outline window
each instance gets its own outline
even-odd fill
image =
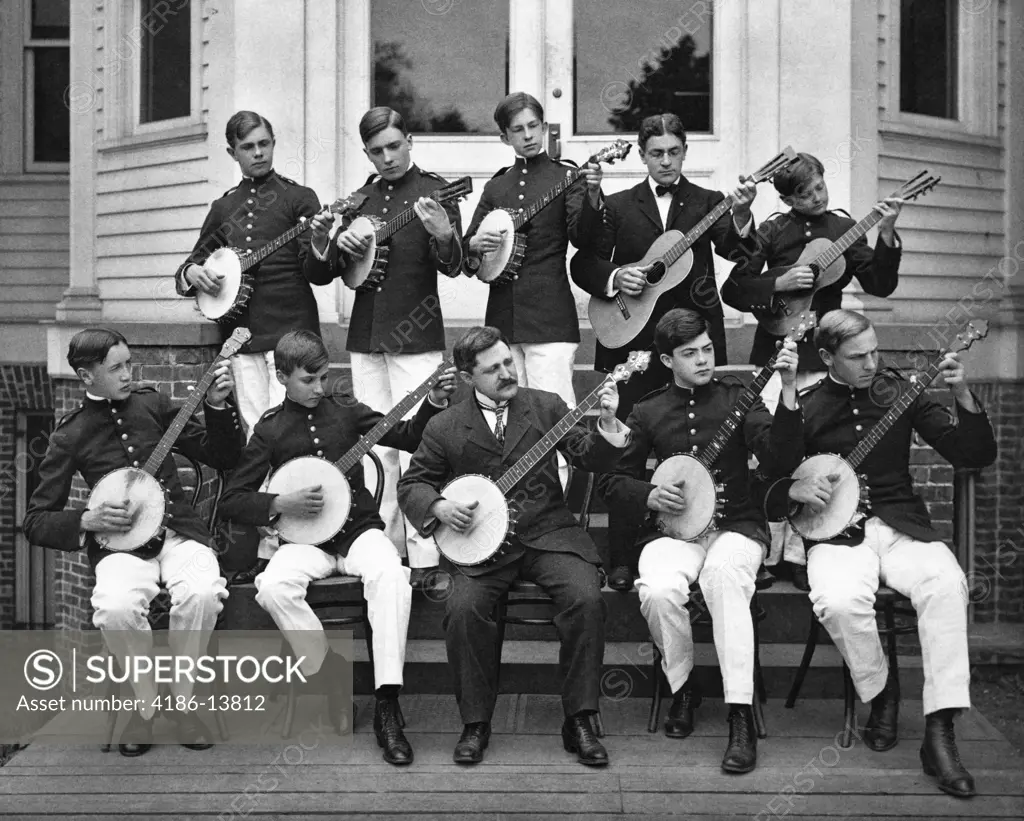
[[[189,0],[180,0],[173,6],[164,0],[140,0],[139,124],[144,124],[188,117],[192,114],[192,43],[191,4]]]
[[[411,132],[494,134],[493,110],[498,101],[508,93],[509,61],[509,0],[478,0],[462,3],[397,0],[373,0],[370,11],[373,69],[371,105],[392,107],[402,114]]]
[[[70,114],[65,98],[70,83],[69,40],[69,0],[29,0],[27,17],[24,62],[25,89],[24,108],[25,113],[24,128],[25,171],[66,171],[70,154]]]
[[[900,111],[953,120],[958,119],[957,78],[958,25],[956,0],[901,0],[900,33]]]
[[[653,113],[672,112],[678,114],[688,132],[712,132],[711,83],[712,3],[702,0],[666,3],[661,0],[631,0],[628,4],[611,0],[574,0],[574,38],[575,134],[637,133],[641,119]]]

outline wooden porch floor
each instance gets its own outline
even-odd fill
[[[452,696],[422,695],[403,698],[408,735],[417,755],[413,766],[399,770],[383,763],[372,734],[372,699],[357,696],[359,711],[353,736],[317,740],[313,734],[259,746],[220,745],[202,753],[175,746],[156,747],[139,759],[127,759],[97,748],[36,745],[22,751],[0,771],[0,819],[167,819],[389,818],[444,819],[459,818],[604,819],[618,818],[767,819],[782,817],[865,819],[952,818],[988,819],[1024,817],[1024,761],[977,710],[962,717],[957,724],[958,747],[982,794],[966,803],[941,794],[919,766],[918,749],[924,726],[919,700],[903,702],[900,744],[888,753],[873,753],[856,740],[849,751],[835,745],[843,712],[839,700],[805,700],[789,711],[773,698],[766,706],[769,738],[759,743],[759,768],[747,776],[727,776],[718,769],[727,736],[722,702],[707,700],[698,712],[698,730],[684,741],[645,733],[647,700],[606,701],[603,710],[611,766],[597,771],[582,767],[560,747],[560,699],[549,695],[510,695],[500,697],[491,744],[483,764],[464,770],[450,761],[459,724]]]

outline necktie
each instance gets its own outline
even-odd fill
[[[505,410],[504,406],[493,408],[496,416],[496,421],[494,430],[494,434],[499,444],[504,445],[505,431],[503,420],[503,417]]]
[[[655,190],[656,196],[660,197],[666,194],[674,195],[678,189],[678,182],[668,186],[656,185]]]

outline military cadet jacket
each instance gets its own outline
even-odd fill
[[[314,191],[272,171],[261,179],[243,178],[238,185],[213,202],[193,251],[175,274],[176,289],[180,296],[194,296],[197,290],[184,279],[185,269],[192,264],[203,264],[212,252],[221,247],[233,247],[243,252],[257,251],[299,223],[302,218],[312,218],[319,210],[319,201]],[[307,330],[320,334],[318,308],[309,282],[322,278],[329,265],[317,259],[310,249],[310,232],[306,231],[270,255],[249,272],[254,274],[254,289],[246,309],[234,324],[220,323],[225,339],[235,327],[247,327],[253,338],[243,350],[252,353],[272,351],[281,335],[291,330]]]
[[[654,526],[655,515],[647,506],[648,497],[657,486],[645,480],[647,460],[652,451],[658,463],[676,454],[686,454],[695,457],[709,445],[745,389],[738,380],[714,378],[710,383],[691,390],[672,383],[649,394],[635,405],[626,423],[633,433],[633,438],[615,471],[598,477],[596,487],[611,507],[638,523],[643,523],[637,543],[641,546],[661,536]],[[790,410],[780,403],[774,419],[758,397],[740,427],[730,438],[712,467],[717,483],[724,487],[719,499],[722,517],[717,529],[736,532],[764,545],[769,544],[764,513],[752,498],[748,465],[749,453],[755,454],[765,474],[777,476],[792,472],[800,461],[798,446],[802,429],[800,409]]]
[[[580,220],[580,252],[573,257],[571,267],[572,281],[594,296],[605,297],[609,277],[619,267],[637,262],[644,257],[653,243],[667,230],[689,231],[725,198],[721,192],[705,189],[681,177],[668,214],[668,227],[663,227],[657,203],[648,178],[630,189],[609,195],[600,213],[589,209]],[[722,258],[731,258],[755,239],[753,230],[743,239],[736,230],[732,215],[727,212],[692,247],[693,256],[691,272],[683,282],[659,297],[649,321],[630,344],[618,349],[608,349],[598,341],[595,356],[595,369],[608,372],[627,359],[630,350],[653,349],[654,329],[661,317],[671,308],[685,308],[697,311],[707,320],[718,366],[728,364],[722,306],[716,284],[712,248]]]
[[[526,248],[517,280],[490,289],[485,316],[485,324],[499,328],[512,344],[564,342],[578,343],[580,339],[577,310],[566,269],[566,257],[569,241],[578,248],[577,231],[582,211],[591,208],[585,182],[581,179],[548,205],[519,230],[526,238]],[[505,208],[515,212],[523,211],[566,178],[566,172],[575,168],[572,164],[551,159],[546,153],[528,159],[517,157],[514,165],[500,170],[485,186],[463,242],[466,247],[486,215],[496,208]]]
[[[924,392],[912,403],[859,466],[858,473],[866,477],[869,502],[868,516],[877,516],[888,525],[914,539],[927,542],[939,540],[923,501],[914,491],[910,471],[910,451],[912,432],[916,433],[956,468],[983,468],[995,462],[997,448],[990,422],[984,410],[973,413],[958,405],[956,422],[948,408]],[[822,452],[847,457],[873,426],[912,384],[893,370],[880,371],[869,388],[851,388],[828,376],[802,393],[800,400],[804,410],[802,436],[797,447],[801,458]],[[794,480],[786,478],[773,483],[767,491],[765,509],[769,519],[781,519],[799,509],[788,500],[788,491]],[[859,544],[864,538],[863,526],[851,528],[850,535],[831,538],[830,543]]]
[[[453,227],[453,247],[445,259],[439,254],[437,240],[429,234],[419,219],[415,218],[388,240],[387,274],[377,291],[356,292],[347,334],[347,351],[363,353],[410,354],[446,350],[444,324],[438,292],[437,272],[450,277],[458,276],[462,266],[461,217],[458,202],[453,200],[443,206]],[[448,184],[443,178],[413,165],[401,179],[393,182],[374,175],[358,192],[368,197],[359,214],[376,216],[385,222],[411,207],[421,197],[425,197]],[[307,269],[312,284],[323,285],[340,275],[351,260],[332,242],[328,266]]]
[[[76,472],[81,475],[90,489],[106,474],[117,469],[144,465],[178,412],[168,396],[149,387],[136,388],[125,401],[99,400],[86,396],[80,408],[63,418],[54,431],[39,470],[39,482],[31,498],[24,522],[24,531],[30,543],[64,551],[75,551],[87,544],[89,560],[94,564],[109,553],[89,538],[81,539],[80,524],[85,508],[65,509]],[[228,470],[236,465],[245,439],[235,409],[230,405],[218,410],[204,403],[205,425],[194,417],[189,420],[174,446],[187,456],[220,470]],[[213,547],[213,540],[205,523],[189,503],[181,487],[173,457],[166,458],[156,475],[168,493],[165,526],[183,537]],[[159,554],[163,541],[136,550],[133,554],[145,560]]]
[[[272,526],[271,504],[277,495],[259,491],[268,475],[290,459],[306,456],[319,456],[333,463],[339,460],[382,419],[383,415],[345,393],[324,397],[314,409],[306,407],[286,398],[283,404],[268,410],[256,425],[236,470],[230,476],[219,507],[219,517],[255,526]],[[325,551],[345,556],[357,536],[369,529],[385,529],[374,500],[366,487],[361,462],[347,474],[351,492],[351,510],[348,521],[334,539],[319,546]],[[380,440],[381,445],[411,452],[416,450],[428,420],[441,411],[425,398],[415,416],[393,426]]]
[[[775,283],[788,267],[795,264],[807,244],[816,239],[838,240],[856,222],[845,214],[830,211],[818,217],[807,217],[790,211],[770,218],[759,227],[752,251],[748,253],[749,243],[742,248],[736,265],[721,291],[723,301],[736,309],[749,312],[755,309],[774,310],[778,299],[787,295],[774,293]],[[893,248],[879,238],[873,251],[863,236],[845,251],[846,270],[838,281],[818,291],[811,302],[818,318],[842,306],[842,291],[855,277],[867,294],[882,297],[891,295],[897,287],[901,251],[898,238]],[[777,349],[776,342],[784,338],[769,333],[757,325],[749,361],[756,365],[765,365]],[[799,367],[801,371],[826,371],[810,334],[798,343]],[[769,269],[761,273],[766,263]]]

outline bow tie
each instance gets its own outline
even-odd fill
[[[678,181],[668,186],[656,185],[655,190],[656,196],[660,197],[666,194],[675,195],[679,187]]]

